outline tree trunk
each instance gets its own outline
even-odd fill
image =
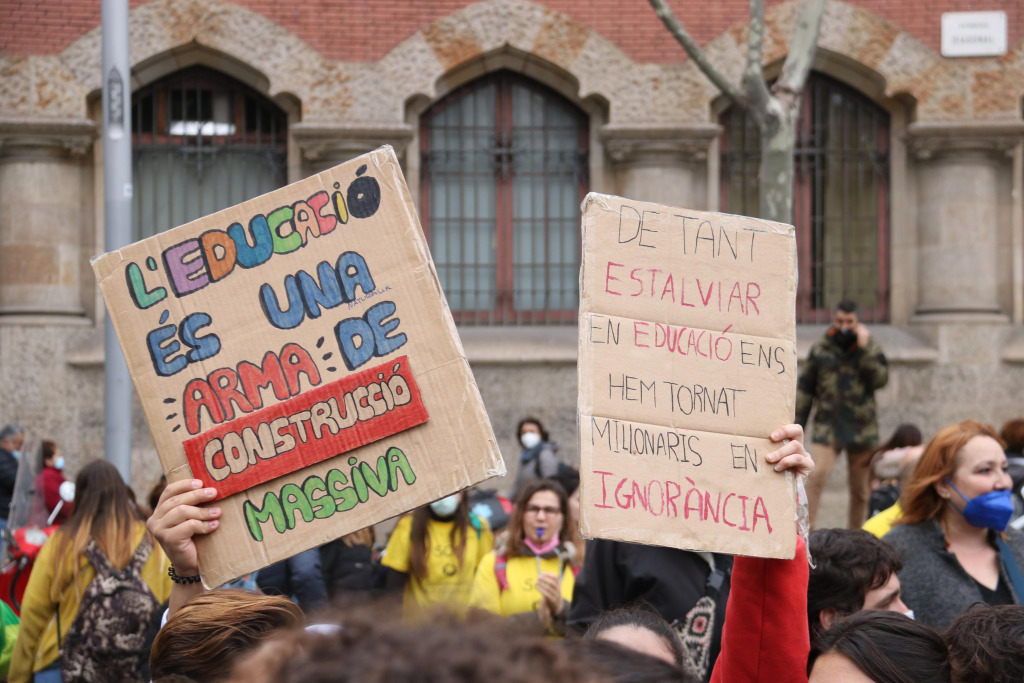
[[[781,75],[770,91],[765,83],[762,64],[762,53],[764,38],[764,0],[750,0],[751,19],[748,38],[747,61],[743,77],[743,90],[739,89],[720,73],[674,15],[666,0],[649,0],[657,15],[704,74],[738,106],[747,110],[758,124],[761,135],[760,196],[760,217],[788,224],[793,223],[794,154],[801,96],[814,56],[826,0],[801,0],[795,29]]]
[[[797,118],[798,111],[794,108],[786,111],[773,112],[764,118],[761,128],[760,199],[760,218],[789,224],[793,224],[794,155]]]

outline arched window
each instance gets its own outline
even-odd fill
[[[287,118],[284,112],[261,94],[225,75],[206,67],[194,66],[172,74],[137,91],[132,100],[133,164],[133,226],[135,237],[140,239],[194,220],[283,186],[286,179]]]
[[[829,321],[833,307],[844,298],[858,302],[863,319],[874,321],[888,320],[889,116],[883,109],[844,84],[819,74],[812,74],[806,85],[798,127],[794,185],[794,223],[797,232],[799,263],[797,321],[808,323]],[[757,216],[758,210],[760,139],[756,125],[744,111],[734,107],[720,117],[724,130],[721,140],[721,207],[729,213]]]
[[[588,127],[583,113],[555,92],[509,72],[499,72],[463,86],[435,104],[422,116],[422,217],[439,277],[456,322],[474,324],[575,323],[578,305],[579,237],[579,205],[587,189]]]

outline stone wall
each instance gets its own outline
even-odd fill
[[[497,69],[511,69],[548,85],[585,111],[591,126],[591,190],[701,209],[718,208],[717,113],[725,106],[721,97],[666,35],[643,1],[626,17],[617,3],[505,0],[423,2],[386,12],[372,5],[389,23],[385,32],[332,18],[333,33],[288,4],[254,0],[158,0],[135,4],[130,15],[133,88],[198,63],[221,70],[273,99],[289,113],[289,178],[293,181],[387,142],[397,148],[415,198],[419,190],[419,114],[450,90]],[[971,416],[997,423],[1020,414],[1017,388],[1024,383],[1024,158],[1021,101],[1024,90],[1024,11],[1019,2],[1002,1],[1010,21],[1010,53],[997,59],[946,60],[937,53],[938,4],[925,13],[907,3],[829,1],[813,68],[859,89],[891,115],[890,322],[873,328],[892,361],[892,380],[879,396],[883,435],[907,419],[928,430]],[[100,35],[95,12],[72,0],[41,39],[20,30],[0,48],[0,422],[19,421],[39,437],[55,437],[65,448],[70,461],[102,454],[102,310],[86,259],[102,250],[102,146],[94,120],[100,84]],[[466,349],[510,470],[516,468],[515,422],[529,412],[544,420],[570,463],[577,459],[575,428],[575,328],[462,329]],[[726,0],[697,16],[690,4],[678,8],[722,71],[736,80],[744,62],[746,1]],[[767,3],[765,59],[769,75],[779,71],[798,2]],[[136,408],[134,441],[135,483],[140,494],[156,477],[152,445]],[[20,26],[56,3],[18,1],[11,19]],[[823,332],[821,327],[800,327],[801,353]]]

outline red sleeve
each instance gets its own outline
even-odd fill
[[[810,648],[807,615],[807,591],[809,572],[803,540],[798,537],[796,554],[793,560],[779,560],[736,556],[734,563],[720,653],[712,674],[711,683],[807,683],[806,666]]]
[[[59,492],[59,487],[65,480],[63,474],[58,470],[51,468],[45,468],[42,473],[43,483],[43,497],[47,510],[47,514],[51,514],[61,500]],[[59,523],[67,520],[70,516],[73,507],[73,503],[65,503],[60,512],[55,522]]]

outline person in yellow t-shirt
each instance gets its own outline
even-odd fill
[[[494,551],[484,558],[477,570],[470,602],[474,606],[505,616],[534,612],[543,626],[551,633],[564,634],[564,624],[574,585],[574,574],[568,566],[568,555],[560,545],[561,539],[568,538],[568,501],[564,488],[554,480],[542,479],[527,483],[519,494],[515,511],[508,524],[508,536],[504,552]]]
[[[480,562],[493,546],[493,536],[486,521],[471,513],[464,493],[460,492],[418,509],[400,520],[391,535],[382,562],[383,566],[390,569],[387,580],[389,589],[403,588],[403,613],[406,618],[416,617],[434,606],[443,605],[459,613],[464,613],[468,605],[474,575]]]

